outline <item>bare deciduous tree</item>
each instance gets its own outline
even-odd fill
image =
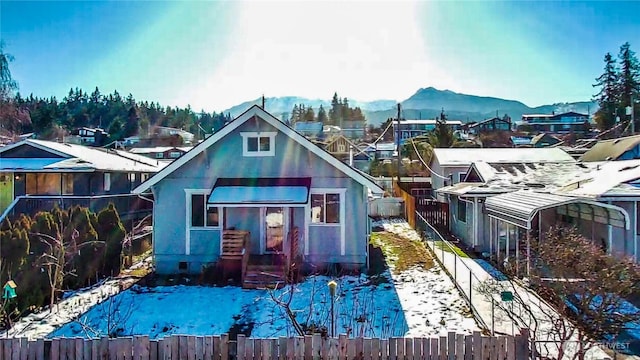
[[[480,286],[479,290],[490,298],[503,291],[510,291],[514,294],[512,304],[496,300],[495,305],[511,320],[520,326],[529,328],[531,338],[552,349],[558,358],[584,359],[587,352],[602,342],[616,342],[620,334],[632,323],[640,321],[640,311],[626,300],[639,291],[640,277],[640,267],[631,259],[607,254],[600,245],[584,237],[574,228],[559,227],[550,229],[542,240],[533,239],[531,245],[531,257],[506,269],[510,279],[515,279],[515,273],[525,274],[528,261],[530,265],[529,284],[544,301],[532,296],[515,280],[500,281],[490,280]]]

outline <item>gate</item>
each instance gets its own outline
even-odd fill
[[[437,229],[448,232],[449,230],[449,203],[441,202],[432,199],[422,198],[415,198],[415,210],[430,224]]]

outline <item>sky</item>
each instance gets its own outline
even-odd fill
[[[245,101],[265,96],[295,96],[329,100],[335,91],[342,97],[363,101],[380,99],[405,100],[421,88],[432,87],[468,94],[518,100],[532,107],[559,102],[587,101],[598,91],[591,86],[602,71],[605,52],[617,55],[620,45],[628,41],[633,51],[640,52],[640,1],[583,2],[571,1],[351,1],[159,1],[21,1],[1,0],[0,5],[0,38],[4,43],[4,52],[14,56],[10,69],[22,95],[63,98],[75,86],[90,92],[97,87],[104,93],[132,94],[136,100],[156,101],[165,106],[191,106],[193,110],[221,111]]]

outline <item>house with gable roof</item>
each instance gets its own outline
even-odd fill
[[[382,194],[383,190],[367,175],[342,162],[258,106],[255,105],[134,190],[136,194],[152,194],[154,201],[153,241],[156,270],[159,274],[184,273],[200,273],[204,267],[215,264],[224,259],[229,239],[240,232],[247,239],[240,253],[249,255],[249,262],[262,258],[280,259],[287,263],[300,261],[315,266],[326,266],[336,264],[347,267],[358,268],[367,266],[370,225],[368,218],[368,200],[371,193]]]
[[[0,216],[0,222],[4,216],[14,216],[21,213],[32,215],[41,210],[49,210],[56,204],[64,208],[74,205],[88,206],[93,211],[101,210],[111,202],[115,204],[121,216],[141,210],[148,213],[150,209],[146,202],[130,194],[131,190],[164,167],[164,163],[121,150],[100,148],[28,138],[24,140],[0,148]]]
[[[640,160],[621,160],[623,161],[589,162],[488,164],[484,162],[474,162],[464,177],[463,182],[438,189],[438,193],[447,197],[451,203],[466,203],[468,211],[452,211],[452,230],[464,243],[480,252],[489,254],[500,263],[506,258],[515,259],[524,259],[531,238],[544,238],[546,231],[553,226],[575,227],[581,235],[593,241],[605,251],[615,256],[626,256],[640,261],[640,224],[638,216],[640,208]]]

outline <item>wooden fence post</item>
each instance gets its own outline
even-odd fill
[[[220,337],[220,355],[222,360],[229,360],[229,335],[227,334],[222,334]]]

